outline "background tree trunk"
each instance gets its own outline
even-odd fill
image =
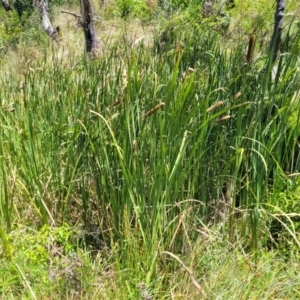
[[[34,0],[34,5],[37,9],[42,22],[43,28],[44,30],[50,38],[51,37],[54,41],[57,37],[57,30],[52,24],[49,15],[48,11],[49,11],[48,5],[48,1],[46,0]]]
[[[273,55],[272,60],[274,63],[278,57],[280,53],[280,46],[283,28],[284,26],[284,16],[286,4],[286,0],[277,0],[277,4],[275,14],[275,21],[273,34],[271,42],[270,49],[271,55]]]
[[[227,7],[230,9],[235,7],[235,5],[234,0],[227,0],[226,3]]]
[[[92,3],[91,0],[81,0],[81,8],[82,20],[81,25],[83,29],[85,37],[86,47],[86,51],[87,53],[91,53],[95,51],[98,45],[98,42],[95,31],[93,17]]]
[[[11,7],[8,0],[1,0],[3,6],[6,11],[9,11],[13,9]]]

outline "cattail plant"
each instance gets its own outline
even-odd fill
[[[165,105],[165,103],[163,102],[159,104],[152,109],[147,112],[143,117],[144,118],[148,117],[156,112],[160,109],[164,107]]]
[[[247,54],[246,56],[246,60],[248,64],[250,64],[252,60],[253,56],[254,48],[255,40],[255,36],[253,35],[251,35],[249,39],[248,48]]]

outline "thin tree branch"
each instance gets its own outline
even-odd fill
[[[68,14],[73,16],[77,18],[80,18],[81,20],[82,16],[81,15],[65,10],[61,10],[61,13]],[[97,22],[102,21],[96,17],[97,18],[92,20],[95,22]]]
[[[64,10],[61,10],[61,13],[63,13],[71,15],[78,18],[82,18],[82,16],[72,12]]]

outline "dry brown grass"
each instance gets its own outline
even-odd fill
[[[95,24],[96,30],[100,43],[100,48],[99,55],[105,51],[109,51],[111,46],[117,43],[126,44],[126,46],[133,47],[141,43],[148,47],[152,45],[154,31],[157,26],[157,22],[153,22],[145,25],[138,19],[127,21],[118,18],[106,20],[102,16],[101,7],[95,9]],[[66,67],[72,67],[72,63],[81,57],[84,52],[85,45],[84,36],[77,18],[73,16],[61,12],[62,8],[80,15],[78,6],[74,7],[61,7],[57,8],[53,22],[55,26],[60,26],[60,34],[58,42],[53,42],[49,40],[49,54],[54,50],[55,57],[61,60]],[[16,76],[21,75],[30,68],[34,68],[36,62],[45,56],[45,44],[39,48],[35,46],[23,48],[19,47],[18,49],[10,51],[2,61],[2,67],[0,71],[0,77],[6,76],[11,73]],[[50,62],[52,55],[48,55]]]

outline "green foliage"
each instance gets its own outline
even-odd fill
[[[32,13],[34,8],[33,6],[33,2],[29,0],[16,0],[13,2],[13,6],[14,8],[17,12],[21,22],[23,23],[25,20],[29,18]]]
[[[170,16],[170,14],[184,13],[188,12],[198,16],[198,19],[201,15],[202,5],[199,1],[162,1],[150,0],[146,1],[138,0],[116,0],[116,3],[108,3],[105,7],[106,12],[106,16],[118,16],[124,18],[132,17],[136,17],[143,20],[155,19],[160,15],[166,15]]]
[[[273,202],[276,206],[274,206],[273,211],[270,220],[270,230],[271,238],[267,242],[268,247],[278,250],[279,255],[287,257],[293,256],[298,257],[299,255],[299,242],[300,238],[299,234],[300,230],[300,206],[299,202],[300,192],[300,188],[299,179],[292,180],[287,179],[285,185],[281,187],[281,191],[275,194]]]
[[[191,49],[194,49],[203,42],[203,44],[207,43],[208,39],[207,37],[209,33],[211,36],[212,44],[217,37],[221,37],[222,33],[220,19],[213,17],[205,18],[200,16],[198,9],[194,10],[193,9],[189,10],[184,10],[183,12],[175,14],[164,22],[161,22],[161,31],[155,37],[154,46],[154,50],[158,52],[162,50],[165,51],[173,49],[176,47],[177,43],[181,42],[185,48],[184,54],[186,53],[190,53]],[[194,40],[196,36],[201,37],[200,41],[196,44],[194,44]]]
[[[127,249],[127,241],[122,232],[128,219],[133,218],[133,226],[141,232],[141,243],[145,244],[148,253],[152,253],[156,238],[168,245],[172,239],[171,233],[177,226],[170,221],[178,217],[179,211],[192,208],[202,222],[212,222],[211,214],[217,213],[213,199],[221,199],[224,182],[226,189],[225,196],[233,199],[230,209],[230,217],[223,222],[231,239],[239,228],[240,220],[235,218],[234,210],[240,207],[247,212],[242,226],[252,238],[252,247],[257,248],[260,209],[268,200],[268,185],[275,170],[280,176],[273,178],[273,185],[277,186],[286,170],[295,171],[299,166],[298,158],[291,159],[285,149],[295,149],[293,142],[298,135],[296,127],[291,129],[289,123],[291,112],[288,105],[298,85],[298,73],[290,72],[296,62],[294,56],[281,60],[278,71],[282,80],[270,81],[269,61],[242,68],[241,59],[243,55],[240,46],[230,52],[225,50],[217,35],[203,34],[200,39],[197,31],[189,30],[189,34],[183,35],[180,17],[177,26],[173,26],[171,40],[167,47],[153,55],[150,49],[142,48],[135,51],[122,48],[112,49],[108,56],[98,61],[77,63],[76,70],[66,68],[55,57],[51,67],[43,62],[31,67],[23,79],[23,91],[8,83],[3,99],[7,98],[6,93],[21,101],[15,103],[14,116],[2,117],[3,135],[8,142],[3,145],[12,166],[6,166],[7,170],[22,165],[17,174],[20,199],[26,199],[42,223],[46,225],[51,221],[74,224],[80,219],[88,232],[100,226],[101,230],[96,236],[94,244],[99,245],[100,241],[117,240]],[[197,199],[201,204],[187,202],[179,209],[177,204],[186,199]],[[178,244],[174,243],[171,249],[179,249],[181,244],[178,238]],[[18,206],[21,211],[27,207],[21,200]],[[125,58],[120,64],[116,50]],[[219,109],[212,109],[218,101],[222,101]],[[120,104],[112,104],[121,98]],[[17,132],[6,128],[18,128]],[[239,91],[242,96],[234,98]]]
[[[79,6],[79,2],[76,0],[50,0],[49,2],[51,9],[55,7],[64,6],[75,6],[73,5]]]
[[[8,261],[11,261],[12,259],[13,251],[12,247],[10,243],[7,235],[1,226],[0,227],[0,239],[3,245],[3,253],[6,259],[8,259]]]
[[[147,5],[147,2],[141,0],[135,1],[137,0],[116,0],[116,2],[106,4],[104,8],[106,18],[115,17],[120,17],[125,19],[134,18],[139,18],[139,19],[144,21],[148,21],[152,19],[156,16],[157,8],[154,1],[152,6]]]
[[[49,246],[50,242],[52,246],[57,246],[63,254],[67,254],[74,249],[70,241],[70,237],[73,232],[69,226],[60,227],[54,230],[46,226],[44,226],[41,231],[39,231],[37,235],[31,236],[26,234],[26,239],[23,241],[27,248],[21,248],[25,253],[27,260],[34,263],[35,262],[41,264],[47,263],[49,260],[49,255],[47,247]]]
[[[123,18],[127,18],[129,15],[133,10],[134,9],[134,5],[136,1],[132,0],[118,0],[116,1],[119,11],[120,9],[120,17]]]
[[[0,56],[6,53],[10,46],[11,47],[15,47],[18,43],[22,30],[19,18],[16,12],[10,12],[8,13],[4,11],[0,10],[0,18],[5,21],[0,24]]]
[[[32,297],[36,292],[42,297],[48,297],[52,294],[62,293],[67,295],[71,291],[78,291],[84,287],[91,271],[88,260],[83,256],[81,252],[76,250],[77,246],[74,236],[75,231],[65,224],[64,226],[56,228],[51,228],[47,226],[42,227],[38,232],[21,227],[17,228],[10,234],[9,238],[10,244],[13,249],[12,260],[5,260],[2,254],[0,258],[1,262],[0,273],[5,280],[0,280],[1,293],[8,294],[11,290],[13,295],[26,295],[26,290],[24,293],[24,288],[20,288],[24,279],[25,285],[29,290]],[[36,291],[31,288],[31,285],[38,289],[39,286],[44,287]]]
[[[0,197],[1,239],[4,244],[2,257],[6,270],[15,286],[28,282],[37,287],[41,282],[51,290],[51,282],[55,281],[54,288],[67,294],[68,269],[75,254],[81,254],[72,238],[72,230],[81,224],[83,244],[96,253],[93,257],[101,266],[113,262],[108,271],[115,285],[122,284],[115,295],[107,285],[105,291],[115,299],[140,297],[137,284],[143,282],[149,290],[159,284],[163,296],[169,297],[176,289],[191,299],[200,299],[188,287],[189,278],[180,283],[171,280],[180,276],[185,263],[192,268],[211,298],[219,294],[226,298],[246,299],[269,298],[268,287],[272,286],[271,298],[296,298],[299,289],[284,283],[270,271],[273,267],[289,282],[295,277],[282,271],[281,260],[273,262],[274,251],[292,261],[298,254],[299,247],[298,196],[299,182],[295,182],[292,190],[288,174],[296,176],[300,166],[298,146],[299,136],[299,106],[297,102],[299,86],[298,62],[299,32],[294,31],[295,45],[285,42],[286,52],[277,63],[277,72],[272,74],[273,66],[265,52],[259,53],[260,60],[245,61],[245,42],[222,36],[227,27],[229,15],[198,18],[199,8],[174,14],[162,27],[161,32],[156,38],[153,49],[142,46],[119,43],[94,60],[78,59],[47,54],[42,60],[27,59],[21,76],[1,77],[0,97],[2,110],[0,117],[0,159]],[[121,1],[117,11],[129,17],[145,7],[135,2]],[[85,267],[71,266],[71,285],[76,291]],[[275,242],[278,246],[265,250],[267,237],[275,232],[277,236]],[[31,228],[20,240],[14,223]],[[48,224],[71,224],[51,229]],[[96,256],[106,254],[105,263]],[[231,278],[241,278],[245,281],[233,280],[234,284],[230,285]],[[37,31],[29,33],[38,41]],[[285,290],[278,289],[278,281]],[[87,273],[92,271],[88,262]],[[163,257],[171,252],[169,259]],[[223,234],[214,234],[212,229]],[[224,268],[220,271],[220,260]],[[51,263],[50,272],[46,265]]]
[[[203,295],[199,289],[199,285],[206,294],[208,298],[221,297],[228,299],[266,299],[287,297],[291,299],[297,298],[299,287],[297,272],[299,265],[298,260],[289,258],[285,261],[276,256],[276,253],[259,251],[258,260],[252,253],[246,253],[243,247],[244,243],[227,243],[219,232],[219,228],[210,229],[203,227],[198,233],[198,237],[192,241],[189,236],[185,236],[185,255],[175,254],[165,251],[158,244],[154,277],[147,279],[146,272],[152,265],[143,249],[135,247],[134,243],[138,242],[138,232],[134,230],[126,233],[126,237],[131,247],[127,250],[119,249],[116,244],[110,249],[101,249],[93,259],[79,251],[65,255],[53,239],[49,237],[45,238],[45,233],[49,230],[44,228],[35,233],[42,237],[38,239],[33,237],[34,233],[22,227],[10,234],[16,249],[13,262],[1,259],[0,268],[0,284],[1,294],[6,297],[27,299],[70,298],[89,299],[93,297],[99,299],[139,299],[142,295],[141,286],[145,288],[147,293],[156,298],[183,297],[191,299],[197,299]],[[46,251],[50,261],[26,259],[24,251],[32,248],[32,240],[36,240],[38,244],[47,244]],[[52,228],[53,231],[69,232],[69,226],[65,228]],[[182,218],[181,223],[187,231],[187,224]],[[189,271],[194,280],[192,286]],[[126,261],[121,257],[126,255]],[[196,281],[198,288],[194,287]],[[100,288],[94,289],[101,284]],[[37,246],[36,250],[40,253]]]
[[[178,0],[163,0],[159,2],[162,7],[163,8],[169,12],[174,11],[186,10],[188,9],[193,10],[198,7],[202,5],[204,1],[190,0],[182,0],[184,1]]]
[[[44,37],[47,35],[41,30],[40,25],[40,20],[37,13],[30,14],[26,11],[22,14],[21,21],[16,11],[4,12],[6,11],[0,11],[0,18],[5,21],[0,23],[0,58],[7,54],[10,49],[14,49],[18,48],[18,47],[22,49],[31,46],[39,45],[39,48],[48,43],[48,39]]]
[[[20,255],[24,256],[25,263],[30,265],[34,264],[39,265],[45,265],[49,263],[51,253],[50,253],[53,248],[58,249],[62,255],[66,255],[73,251],[75,244],[71,240],[71,236],[74,235],[74,231],[68,225],[64,225],[66,226],[55,228],[51,228],[48,226],[43,226],[41,230],[37,232],[33,231],[27,231],[23,229],[24,237],[18,237],[18,241],[14,239],[14,231],[9,238],[10,246],[13,250],[13,257],[11,253],[11,255],[14,260]],[[16,232],[17,236],[21,230],[20,227]]]

